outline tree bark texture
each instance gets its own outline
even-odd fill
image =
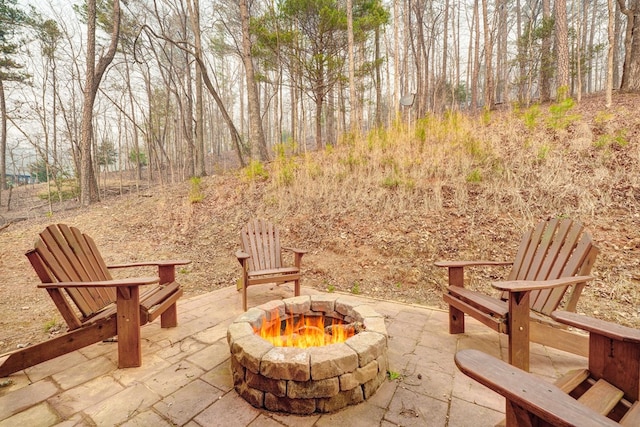
[[[560,101],[568,96],[569,82],[569,60],[568,37],[568,27],[567,20],[566,1],[562,0],[555,0],[554,4],[555,16],[555,38],[557,62],[557,99]]]
[[[265,161],[271,159],[268,151],[262,122],[259,97],[253,62],[253,58],[251,50],[252,44],[249,23],[250,25],[250,15],[249,6],[247,0],[239,0],[240,13],[242,30],[242,58],[246,77],[248,101],[249,112],[251,157]]]
[[[110,44],[106,53],[98,59],[97,66],[95,62],[96,50],[96,0],[87,0],[87,32],[86,77],[83,95],[83,102],[81,132],[80,190],[81,194],[81,204],[85,207],[99,200],[99,193],[92,160],[93,130],[92,122],[93,116],[93,108],[100,83],[108,65],[112,62],[115,55],[119,37],[120,25],[120,5],[119,0],[114,0],[112,16],[113,25]]]
[[[625,36],[625,55],[621,85],[620,89],[624,92],[640,92],[640,0],[629,0],[625,6],[625,0],[618,0],[622,12],[627,18],[627,30]]]

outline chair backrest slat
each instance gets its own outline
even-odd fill
[[[35,248],[41,262],[47,269],[50,282],[76,281],[81,282],[110,280],[111,276],[93,240],[74,227],[69,227],[63,224],[49,226],[40,234],[40,238],[36,241]],[[84,318],[88,317],[115,301],[116,297],[115,288],[69,288],[65,290]]]
[[[594,245],[590,236],[580,223],[567,219],[550,219],[541,222],[533,229],[524,234],[521,244],[516,255],[513,268],[509,275],[508,280],[545,280],[578,275],[589,275],[598,251]],[[548,315],[560,306],[569,286],[531,292],[530,303],[531,309]],[[578,296],[583,286],[578,286]],[[576,304],[571,303],[573,310]]]
[[[554,263],[558,260],[557,256],[561,249],[569,227],[568,223],[564,221],[560,222],[556,219],[552,219],[547,222],[536,251],[535,260],[535,264],[526,279],[543,280],[548,279]]]
[[[523,280],[527,277],[535,251],[541,235],[544,228],[539,224],[538,226],[524,234],[510,273],[507,280]]]
[[[546,245],[541,242],[539,251],[540,263],[540,268],[535,275],[532,275],[526,279],[541,280],[554,279],[562,276],[555,269],[566,264],[567,257],[570,253],[567,248],[573,247],[575,238],[582,229],[582,225],[572,226],[577,223],[564,219],[561,223],[556,220],[548,220],[543,238],[546,243]],[[535,310],[540,310],[549,297],[551,290],[531,291],[531,307]],[[567,287],[557,289],[563,294]]]
[[[281,249],[279,237],[279,229],[271,223],[257,219],[247,223],[247,224],[241,231],[241,243],[243,251],[250,255],[248,266],[250,271],[256,271],[274,269],[280,268],[282,264],[281,255]]]
[[[72,228],[62,224],[59,227],[65,240],[60,244],[66,244],[70,246],[80,265],[84,270],[87,276],[88,280],[107,280],[111,279],[110,273],[102,269],[94,254],[89,247],[86,242],[87,237],[81,233],[78,229],[74,227]]]
[[[271,253],[272,247],[270,239],[271,235],[270,232],[272,228],[271,225],[263,221],[256,220],[256,234],[255,236],[258,247],[260,260],[260,269],[267,269],[271,268],[272,264],[272,260]]]
[[[588,233],[584,233],[580,236],[580,240],[576,243],[571,255],[564,265],[564,269],[558,277],[563,277],[577,275],[590,275],[594,262],[599,250],[593,243],[591,237]],[[562,301],[568,288],[563,287],[550,290],[546,299],[539,298],[534,307],[536,310],[549,315],[552,311],[556,310]],[[574,288],[570,300],[577,302],[577,299],[582,291],[584,285],[580,286],[579,285]],[[575,311],[575,303],[572,302],[567,304],[566,309],[571,311]]]

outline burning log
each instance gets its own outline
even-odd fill
[[[317,334],[322,335],[325,333],[321,328],[315,326],[307,325],[303,325],[294,331],[294,334],[304,334],[313,333]]]
[[[329,335],[334,335],[339,329],[342,333],[347,336],[351,336],[367,329],[362,322],[355,321],[357,322],[353,322],[345,324],[337,324],[326,326],[324,332]]]

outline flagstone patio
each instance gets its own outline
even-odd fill
[[[506,358],[506,339],[471,319],[467,323],[467,334],[448,335],[447,313],[433,308],[369,299],[355,295],[344,295],[349,298],[364,301],[384,316],[388,334],[389,369],[391,376],[369,400],[334,413],[300,416],[274,413],[254,408],[235,392],[231,375],[227,330],[229,324],[242,313],[242,301],[234,286],[179,301],[179,327],[165,330],[156,322],[142,328],[143,364],[140,368],[117,369],[117,344],[110,342],[96,344],[1,379],[0,383],[11,379],[11,384],[0,388],[0,426],[176,426],[319,426],[493,426],[504,417],[504,398],[460,373],[453,362],[454,352],[464,348],[476,348],[497,357]],[[586,366],[586,359],[532,343],[531,372],[550,381],[572,368]],[[287,298],[293,295],[291,287],[262,285],[249,288],[249,305],[254,306],[275,299]],[[303,287],[302,294],[316,294],[321,292]]]

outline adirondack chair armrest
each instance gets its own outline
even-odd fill
[[[524,280],[502,281],[492,282],[492,286],[498,290],[510,292],[521,292],[554,288],[582,283],[593,280],[593,276],[569,276],[557,279],[547,280]]]
[[[143,277],[109,280],[105,281],[83,282],[66,282],[44,283],[37,285],[38,288],[49,288],[53,289],[58,288],[67,288],[90,287],[98,288],[103,287],[125,287],[146,285],[156,283],[159,281],[158,277],[148,276],[150,277]]]
[[[186,265],[192,262],[189,260],[164,260],[160,261],[146,261],[140,262],[124,263],[108,265],[107,268],[111,269],[128,268],[136,267],[153,266],[163,267],[167,266],[171,266]]]
[[[162,260],[160,261],[147,261],[116,264],[110,265],[107,267],[113,269],[139,267],[154,266],[158,268],[159,284],[165,284],[175,282],[175,267],[179,265],[186,265],[192,262],[189,260]]]
[[[282,249],[290,252],[294,252],[294,253],[303,255],[307,253],[309,251],[292,247],[287,247],[283,246]]]
[[[459,260],[457,261],[438,261],[433,264],[439,267],[452,268],[460,268],[478,266],[509,266],[514,263],[510,261],[501,261],[479,260]]]
[[[294,261],[293,259],[294,265],[298,268],[302,267],[301,266],[301,262],[303,255],[307,253],[307,250],[297,249],[299,248],[288,247],[284,247],[283,245],[282,250],[290,252],[292,252],[294,256]]]
[[[462,261],[438,261],[433,264],[439,267],[443,267],[448,269],[448,282],[449,286],[455,286],[464,287],[464,267],[491,266],[509,266],[513,264],[513,262],[507,261],[473,260],[464,260]]]
[[[236,250],[235,256],[237,257],[238,261],[241,265],[244,265],[244,262],[251,257],[250,256],[250,255],[244,251],[238,250],[237,252]]]
[[[556,310],[551,313],[551,317],[556,321],[602,336],[613,339],[614,340],[640,344],[640,330],[628,327],[610,322],[586,316],[571,312]]]
[[[461,372],[505,397],[506,401],[507,421],[508,426],[510,420],[516,425],[521,425],[515,421],[520,420],[524,426],[527,421],[533,425],[538,417],[551,425],[566,426],[576,425],[583,426],[619,426],[616,422],[594,411],[562,391],[560,388],[516,367],[512,366],[501,360],[475,349],[466,349],[456,353],[454,360]]]

